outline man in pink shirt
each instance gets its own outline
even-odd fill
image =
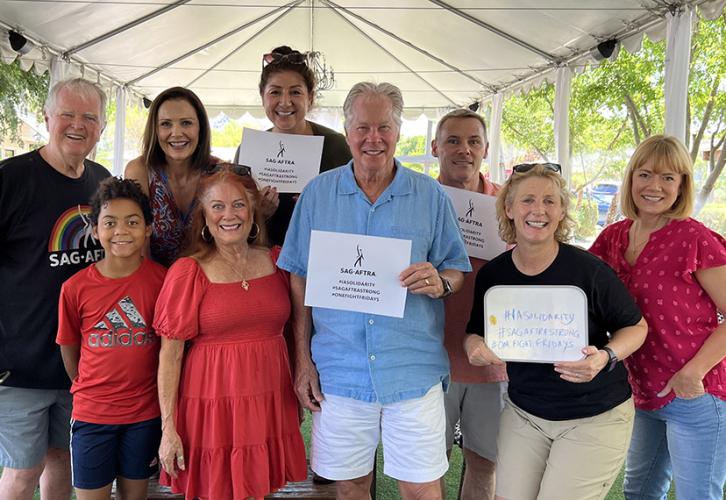
[[[466,468],[461,495],[462,500],[494,498],[496,443],[507,378],[505,368],[496,366],[478,367],[470,365],[463,348],[466,325],[471,312],[474,283],[477,272],[487,262],[476,258],[470,258],[473,271],[465,275],[465,280],[460,292],[445,299],[445,343],[451,366],[451,384],[445,398],[447,425],[447,447],[450,453],[453,442],[454,427],[459,420],[463,439]],[[439,182],[444,185],[494,196],[498,193],[499,186],[487,180],[480,171],[482,160],[487,157],[488,145],[484,118],[468,109],[457,109],[442,117],[438,124],[435,138],[432,142],[432,154],[439,158],[440,169]]]

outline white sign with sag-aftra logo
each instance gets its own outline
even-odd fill
[[[403,318],[407,293],[407,289],[401,285],[399,274],[411,264],[411,240],[313,230],[311,234],[306,284],[305,305]]]
[[[285,193],[300,193],[310,180],[319,174],[324,137],[293,134],[283,134],[244,128],[239,159],[240,163],[249,166],[258,182],[263,186],[270,185],[277,188],[278,192]]]
[[[588,345],[588,326],[587,297],[580,288],[573,286],[544,286],[494,286],[487,291],[484,297],[484,320],[486,345],[501,359],[509,361],[554,363],[560,361],[575,361],[583,358],[582,348]]]
[[[459,225],[467,250],[467,254],[471,257],[486,260],[491,260],[506,249],[506,243],[500,239],[498,232],[498,224],[495,205],[496,197],[447,186],[442,186],[450,198],[456,214]]]

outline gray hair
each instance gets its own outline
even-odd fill
[[[396,86],[390,83],[384,82],[380,83],[366,82],[359,82],[352,87],[347,96],[344,103],[343,108],[345,120],[344,126],[347,131],[353,117],[353,105],[356,98],[363,96],[383,96],[388,98],[392,105],[392,118],[400,130],[402,122],[403,98],[400,89]]]
[[[84,99],[89,99],[93,96],[97,96],[100,103],[100,120],[101,126],[105,126],[106,122],[106,110],[107,98],[105,93],[97,84],[81,78],[75,78],[60,81],[55,84],[50,90],[44,105],[44,109],[45,113],[50,114],[56,109],[57,100],[58,96],[62,90],[66,89],[78,95]]]
[[[475,112],[465,108],[460,108],[452,111],[443,116],[439,121],[437,125],[435,138],[437,142],[440,141],[441,130],[446,121],[452,119],[459,119],[470,118],[478,120],[482,126],[484,143],[488,143],[487,134],[487,129],[484,117]]]

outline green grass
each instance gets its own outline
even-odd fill
[[[382,449],[379,445],[377,459],[377,483],[376,492],[377,500],[395,500],[400,498],[395,480],[387,476],[383,472],[383,460]],[[455,446],[452,452],[449,469],[445,477],[447,489],[447,499],[452,500],[457,499],[460,478],[462,467],[462,454],[460,449]],[[605,500],[624,500],[622,489],[624,471],[621,471]],[[302,434],[307,448],[309,449],[311,418],[307,416],[301,427]],[[672,487],[668,495],[668,500],[675,500],[675,495]],[[41,500],[37,492],[33,500]],[[726,500],[726,491],[725,489],[724,500]]]

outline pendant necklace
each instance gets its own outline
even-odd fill
[[[220,254],[218,254],[222,260],[233,272],[241,281],[240,287],[246,291],[249,289],[249,282],[245,278],[243,274],[238,271],[231,263]],[[247,255],[243,260],[243,267],[246,266],[247,260]]]
[[[647,233],[643,239],[639,243],[636,238],[640,224],[638,224],[638,228],[634,227],[638,222],[637,220],[633,225],[633,233],[632,244],[629,248],[633,259],[636,259],[639,254],[638,252],[642,250],[649,240],[652,233],[657,231],[665,225],[662,218],[659,218],[653,230]],[[667,222],[667,218],[665,221]]]

